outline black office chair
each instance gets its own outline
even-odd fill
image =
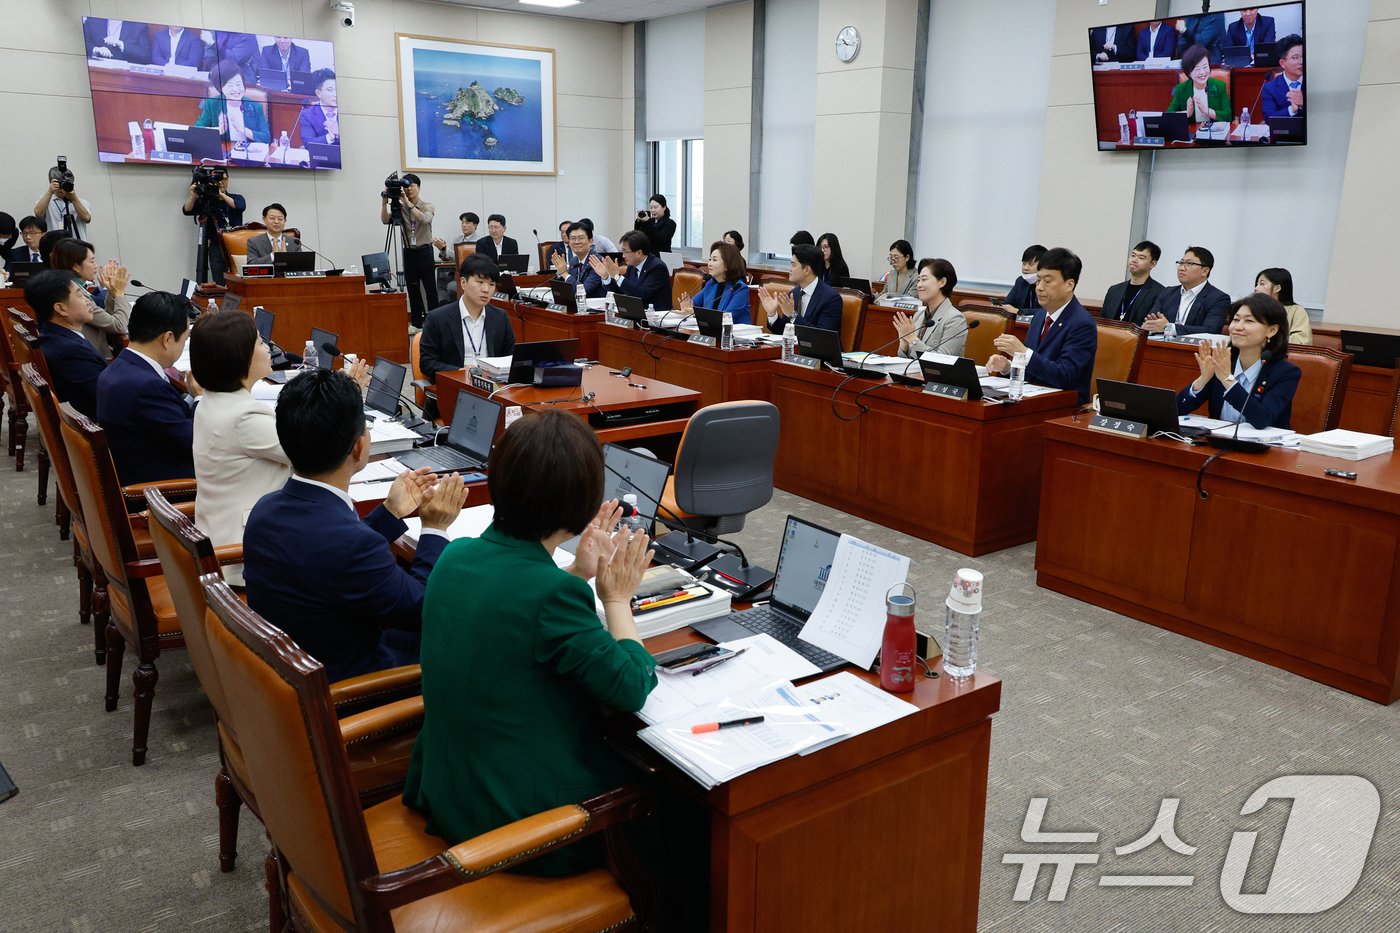
[[[731,533],[743,529],[747,514],[767,504],[772,499],[774,464],[780,424],[778,408],[769,402],[749,400],[720,403],[701,409],[690,419],[680,443],[672,477],[667,480],[660,517],[669,524],[674,520],[712,535]]]

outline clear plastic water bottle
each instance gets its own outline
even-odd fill
[[[946,601],[945,636],[943,649],[943,667],[946,673],[955,680],[965,680],[975,673],[978,657],[978,634],[982,604],[983,574],[978,571],[966,568],[958,570]]]
[[[576,313],[581,314],[586,314],[588,310],[587,305],[587,298],[585,289],[583,285],[579,284],[576,288],[575,295],[576,309]]]
[[[791,322],[786,324],[782,337],[782,361],[787,362],[793,362],[795,358],[796,337],[795,332],[795,325]]]
[[[730,350],[734,349],[734,338],[733,329],[734,325],[732,312],[726,311],[722,313],[721,325],[720,348],[724,350]]]
[[[612,324],[616,324],[618,321],[616,313],[616,303],[612,293],[606,296],[604,305],[605,323]]]
[[[1020,401],[1023,397],[1027,360],[1024,352],[1017,352],[1012,357],[1010,369],[1010,383],[1008,391],[1008,398],[1012,401]]]
[[[218,306],[216,300],[211,297],[207,300],[206,307],[206,313],[212,313],[218,311]]]
[[[138,159],[145,159],[147,155],[144,138],[140,125],[137,121],[129,121],[129,133],[131,140],[131,157]]]
[[[659,326],[662,319],[657,317],[656,311],[653,303],[648,303],[644,313],[645,320],[648,326]]]
[[[278,147],[284,150],[289,147],[290,143],[288,131],[283,130],[280,135],[278,142]]]
[[[620,526],[628,530],[629,537],[633,536],[644,531],[644,521],[642,516],[637,510],[637,494],[629,493],[622,496],[622,501],[631,507],[632,513],[622,518]]]
[[[303,360],[301,368],[304,371],[313,371],[319,369],[319,355],[313,341],[307,339],[303,351]]]
[[[1125,113],[1120,112],[1118,115],[1118,120],[1120,132],[1119,144],[1125,146],[1129,145],[1131,140],[1128,119]]]

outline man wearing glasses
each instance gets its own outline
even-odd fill
[[[1205,247],[1191,246],[1177,263],[1177,276],[1180,288],[1164,289],[1150,309],[1144,311],[1144,316],[1134,321],[1150,333],[1175,337],[1199,334],[1221,334],[1224,328],[1230,302],[1229,295],[1207,282],[1214,263],[1213,254]]]

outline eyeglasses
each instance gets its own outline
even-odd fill
[[[1183,259],[1177,261],[1176,266],[1190,266],[1205,267],[1202,263],[1190,260]]]

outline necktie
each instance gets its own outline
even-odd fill
[[[1047,313],[1038,341],[1038,346],[1043,345],[1047,334],[1051,327],[1053,322],[1050,316]]]
[[[805,293],[800,287],[796,292],[793,302],[793,317],[796,319],[801,318],[803,301]]]
[[[1296,90],[1300,87],[1301,81],[1290,81],[1289,84],[1289,89]]]
[[[31,251],[31,255],[30,262],[41,262],[39,251]]]

